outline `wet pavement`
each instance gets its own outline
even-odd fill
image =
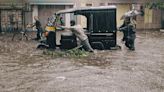
[[[128,50],[120,41],[122,34],[118,32],[118,44],[123,48],[120,50],[116,50],[98,51],[94,54],[90,54],[90,56],[86,58],[72,58],[52,57],[45,55],[43,55],[43,51],[35,49],[38,43],[35,41],[30,40],[28,41],[21,41],[17,40],[11,41],[11,35],[1,35],[0,38],[0,92],[164,92],[164,33],[156,31],[138,31],[136,41],[136,50],[132,51]]]

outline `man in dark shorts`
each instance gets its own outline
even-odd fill
[[[36,26],[37,32],[37,34],[35,40],[40,40],[42,35],[42,31],[41,24],[37,16],[34,17],[34,18],[36,22],[35,22],[34,26]]]

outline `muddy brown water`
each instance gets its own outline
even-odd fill
[[[118,32],[118,44],[123,48],[120,50],[114,50],[98,51],[94,54],[90,54],[89,57],[84,58],[50,57],[52,56],[43,55],[43,51],[35,49],[38,43],[38,42],[31,40],[26,41],[26,40],[21,41],[17,40],[11,41],[11,34],[4,34],[0,36],[0,92],[164,92],[164,33],[157,31],[138,31],[136,41],[136,50],[132,51],[128,50],[120,41],[121,37],[122,37],[122,33]]]

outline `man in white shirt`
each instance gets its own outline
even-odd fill
[[[87,35],[85,34],[83,28],[79,25],[74,25],[76,24],[74,20],[73,20],[70,22],[71,26],[70,27],[62,26],[61,27],[65,29],[71,30],[81,42],[81,46],[82,44],[86,50],[90,52],[93,52],[94,51],[90,44],[89,43]]]

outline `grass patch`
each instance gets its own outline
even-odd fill
[[[74,49],[70,49],[72,50],[62,51],[56,51],[48,50],[44,50],[43,53],[44,55],[48,55],[52,57],[66,57],[75,58],[79,58],[88,57],[89,56],[89,52],[84,51],[86,50]]]

